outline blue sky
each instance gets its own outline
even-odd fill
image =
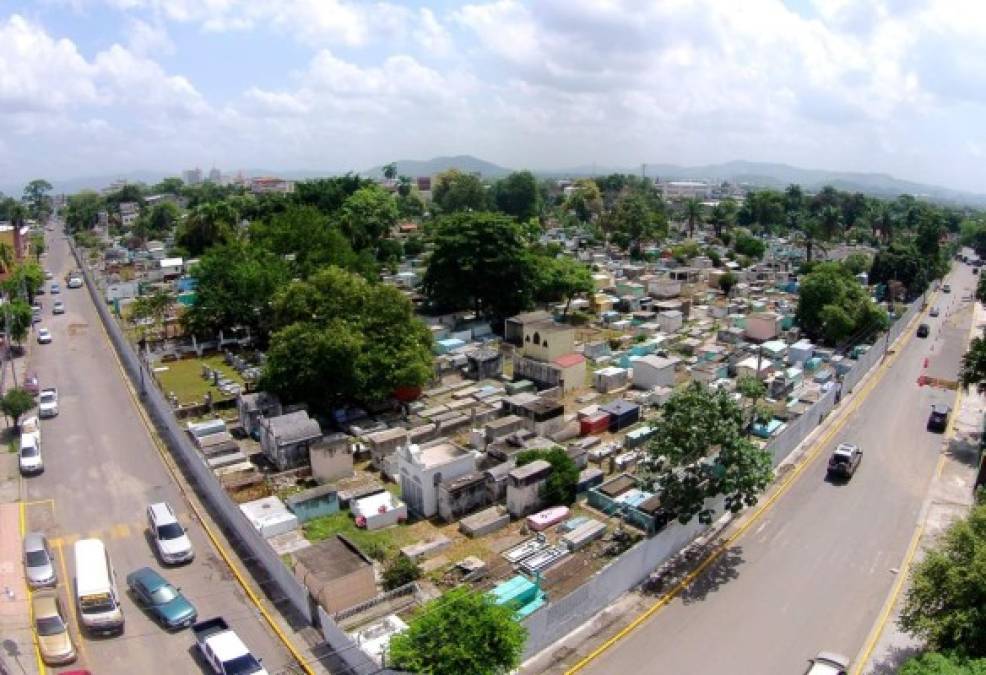
[[[980,122],[986,109],[986,6],[953,0],[663,0],[656,2],[565,0],[474,0],[470,2],[355,2],[351,0],[10,0],[0,3],[0,186],[44,175],[57,179],[140,170],[177,172],[187,167],[360,170],[394,159],[468,153],[511,167],[628,166],[658,162],[700,164],[739,159],[785,162],[815,168],[886,172],[901,177],[986,193],[986,179],[980,170],[986,145]]]

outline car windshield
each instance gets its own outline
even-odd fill
[[[25,556],[25,560],[28,567],[40,567],[49,564],[49,559],[47,554],[44,550],[28,551]]]
[[[169,540],[178,538],[184,535],[184,529],[177,523],[169,523],[158,528],[159,538],[163,540]]]
[[[166,584],[154,590],[150,595],[150,598],[153,604],[158,605],[170,602],[178,597],[178,593],[173,587],[168,584]]]
[[[83,596],[80,600],[80,606],[84,614],[98,614],[112,611],[116,609],[116,605],[112,597],[109,593],[99,593]]]
[[[57,635],[65,632],[65,625],[61,618],[56,616],[36,618],[36,624],[38,635],[47,636]]]
[[[21,448],[21,456],[30,458],[31,457],[36,457],[40,455],[38,448],[32,445],[26,445]]]
[[[54,402],[55,398],[53,394],[41,394],[40,399],[39,399],[41,403],[45,403]]]
[[[254,656],[247,654],[226,662],[224,665],[227,675],[248,675],[261,670],[260,664]]]

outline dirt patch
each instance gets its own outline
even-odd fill
[[[68,333],[70,336],[83,335],[87,333],[88,327],[88,323],[70,323],[68,327]]]

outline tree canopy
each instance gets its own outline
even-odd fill
[[[345,199],[340,210],[340,222],[343,234],[345,234],[353,249],[357,251],[373,247],[380,240],[389,234],[396,224],[398,217],[397,205],[391,194],[376,185],[371,185],[359,189]]]
[[[545,460],[553,467],[543,487],[542,497],[549,506],[563,505],[568,506],[575,502],[579,477],[579,469],[563,448],[555,447],[547,450],[529,450],[521,452],[516,456],[516,464],[519,468],[536,460]]]
[[[934,652],[927,652],[911,658],[904,663],[898,671],[898,675],[986,675],[986,659],[974,659],[968,660],[959,656]]]
[[[46,216],[50,212],[51,208],[50,198],[47,194],[54,188],[47,180],[41,179],[34,179],[25,186],[23,193],[23,200],[28,206],[32,217],[36,219],[40,219]]]
[[[460,586],[425,604],[409,621],[407,630],[394,636],[389,645],[389,665],[406,671],[436,675],[499,675],[509,672],[518,666],[527,635],[526,629],[514,619],[514,607],[496,605],[488,595]]]
[[[494,202],[498,210],[520,221],[526,221],[538,215],[540,206],[540,197],[537,182],[533,174],[528,171],[513,172],[494,185]]]
[[[70,232],[77,232],[91,229],[98,221],[98,213],[103,207],[103,199],[97,192],[84,191],[68,197],[65,212],[65,220],[67,228]]]
[[[745,421],[740,407],[726,392],[710,390],[696,382],[675,392],[662,407],[662,414],[655,424],[656,432],[648,447],[649,456],[645,466],[646,474],[662,496],[662,506],[670,515],[685,524],[697,516],[702,523],[711,523],[715,513],[705,500],[723,494],[726,509],[733,512],[754,504],[773,478],[770,454],[750,442],[744,433]]]
[[[482,211],[488,209],[489,197],[485,187],[476,175],[464,173],[457,169],[450,169],[436,175],[432,188],[432,201],[441,213],[452,213],[462,211]]]
[[[563,315],[567,315],[572,299],[577,295],[589,293],[594,287],[590,269],[585,265],[572,257],[565,255],[550,256],[545,254],[535,257],[534,266],[534,272],[536,277],[534,295],[539,302],[566,302]]]
[[[862,339],[886,327],[888,320],[885,312],[877,307],[865,290],[848,270],[840,264],[831,262],[818,265],[801,280],[796,318],[797,323],[808,336],[833,346],[853,338]]]
[[[0,409],[4,414],[12,419],[14,427],[18,426],[21,416],[30,410],[36,405],[33,397],[30,393],[23,389],[14,387],[7,390],[0,399]]]
[[[613,211],[608,214],[604,226],[609,232],[611,241],[621,248],[637,256],[641,255],[643,244],[660,240],[666,233],[666,218],[664,212],[655,207],[656,203],[643,194],[634,191],[625,193],[619,198]]]

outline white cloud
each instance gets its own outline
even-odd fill
[[[174,53],[175,47],[165,27],[159,23],[153,24],[132,16],[128,21],[126,31],[128,48],[134,53],[143,55],[164,54],[169,55]]]

